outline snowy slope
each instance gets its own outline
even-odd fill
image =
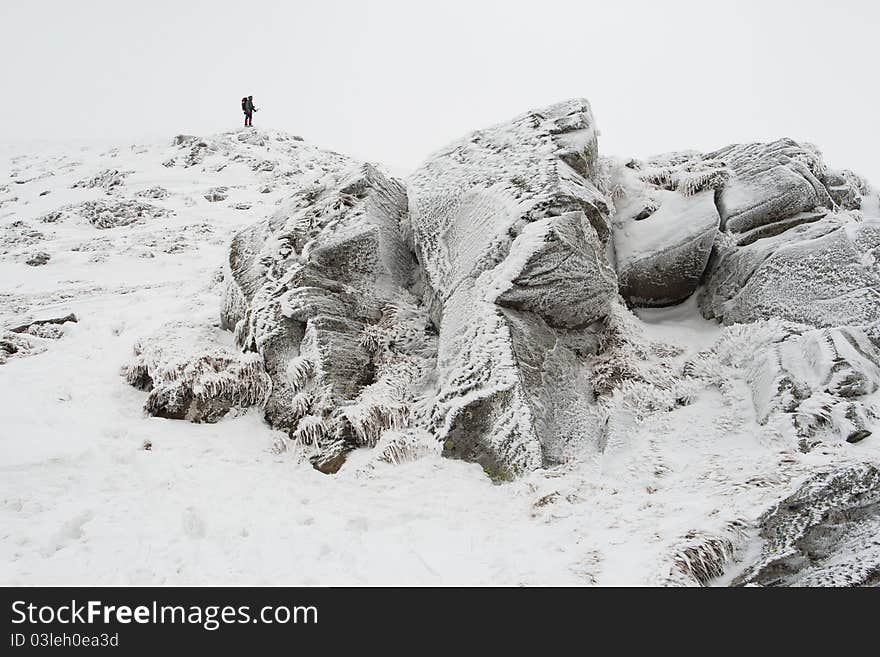
[[[756,521],[809,476],[850,463],[880,462],[877,434],[857,443],[825,441],[806,451],[788,422],[759,416],[747,356],[755,344],[777,344],[779,326],[725,327],[701,317],[694,298],[672,308],[637,311],[637,317],[615,303],[604,360],[590,364],[598,373],[627,370],[629,383],[610,395],[609,424],[602,449],[558,466],[529,472],[497,486],[480,466],[426,452],[422,457],[393,465],[379,448],[356,450],[334,477],[318,473],[282,432],[269,427],[260,408],[234,409],[217,422],[199,424],[144,415],[145,392],[127,385],[121,370],[132,362],[134,344],[153,335],[166,336],[169,321],[179,326],[176,347],[235,349],[233,334],[220,328],[223,264],[232,235],[272,214],[294,194],[348,158],[320,151],[285,134],[255,129],[167,144],[75,149],[4,156],[0,171],[0,323],[4,328],[74,312],[79,321],[15,338],[20,349],[0,365],[0,580],[5,584],[363,584],[705,584],[727,564],[722,583],[730,581],[758,550]],[[101,229],[101,216],[114,218],[120,225]],[[39,253],[49,254],[45,265],[28,265]],[[866,406],[879,401],[876,388],[863,399]]]

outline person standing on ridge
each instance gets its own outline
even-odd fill
[[[254,112],[259,110],[254,106],[253,101],[253,96],[242,97],[242,109],[246,118],[244,123],[245,127],[252,126],[252,116]]]

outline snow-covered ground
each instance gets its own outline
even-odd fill
[[[826,464],[880,459],[878,440],[823,446],[805,454],[758,423],[744,383],[733,380],[728,390],[703,389],[692,403],[625,429],[627,440],[610,442],[603,453],[553,470],[535,472],[498,486],[476,465],[434,456],[396,466],[379,461],[369,449],[357,452],[336,476],[322,475],[292,452],[275,450],[279,435],[263,422],[259,409],[230,414],[214,425],[144,416],[145,393],[127,385],[121,373],[137,340],[173,320],[215,332],[217,341],[233,342],[217,325],[222,292],[218,277],[227,242],[234,232],[271,212],[303,172],[285,173],[283,148],[292,146],[287,138],[264,145],[239,140],[240,131],[217,138],[231,149],[222,167],[210,158],[189,166],[164,164],[189,152],[171,144],[31,150],[25,154],[0,153],[0,326],[75,313],[79,322],[64,324],[60,339],[35,339],[35,353],[12,355],[0,371],[0,584],[657,584],[682,580],[675,559],[705,537],[724,537],[745,553],[754,547],[748,524],[810,473]],[[638,312],[647,338],[682,349],[681,360],[711,346],[722,333],[719,325],[702,319],[692,301],[670,309]],[[88,201],[136,200],[168,212],[139,218],[129,225],[99,229],[74,211],[45,222],[47,214]],[[107,188],[71,187],[108,170],[131,172]],[[205,194],[224,186],[227,199],[208,201]],[[51,256],[46,265],[25,264],[38,252]],[[145,195],[137,193],[159,187],[168,192]]]

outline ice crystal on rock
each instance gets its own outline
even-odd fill
[[[634,306],[662,306],[679,302],[694,293],[702,283],[700,297],[703,314],[730,323],[775,317],[821,326],[870,323],[880,318],[880,274],[874,264],[880,244],[880,230],[876,219],[862,225],[856,212],[873,192],[865,181],[851,172],[829,170],[815,146],[784,139],[769,143],[735,144],[707,154],[685,151],[644,160],[613,160],[606,165],[615,209],[613,244],[622,295]]]
[[[423,270],[427,299],[434,323],[440,326],[438,348],[440,391],[433,406],[435,424],[448,454],[476,461],[491,471],[524,471],[565,459],[566,445],[589,434],[591,400],[574,391],[589,388],[587,369],[577,356],[583,342],[590,340],[589,326],[604,317],[616,292],[616,279],[604,251],[609,237],[607,201],[596,185],[599,173],[595,124],[587,101],[575,100],[525,114],[510,122],[476,132],[429,158],[408,180],[411,239]],[[580,424],[576,440],[571,430]]]
[[[880,388],[880,351],[865,331],[852,327],[818,329],[779,320],[770,320],[727,328],[713,349],[687,364],[687,372],[721,386],[734,377],[748,383],[758,421],[762,425],[785,417],[803,449],[808,449],[818,440],[858,442],[871,434],[870,427],[879,415],[871,396]]]
[[[128,383],[150,392],[144,405],[146,412],[155,416],[199,422],[214,422],[234,407],[264,405],[272,389],[272,383],[264,368],[261,356],[255,353],[241,353],[216,342],[216,337],[200,333],[198,342],[185,339],[193,334],[193,328],[173,323],[162,330],[160,335],[145,339],[135,345],[133,359],[124,370]],[[193,343],[206,346],[192,348]]]
[[[760,519],[760,535],[764,541],[759,559],[748,567],[733,583],[742,585],[788,586],[876,586],[880,579],[880,542],[876,539],[880,533],[880,470],[872,464],[859,464],[813,475],[800,485],[793,494],[778,503]]]
[[[359,444],[374,444],[383,430],[404,425],[409,411],[401,408],[406,399],[395,400],[388,366],[378,369],[373,353],[380,345],[363,340],[371,325],[381,322],[384,309],[405,294],[412,277],[413,257],[404,244],[399,224],[407,206],[403,185],[374,168],[329,153],[294,146],[303,151],[293,167],[302,173],[302,184],[289,203],[270,218],[236,235],[231,248],[222,323],[235,331],[236,342],[243,350],[262,354],[274,387],[265,409],[270,422],[289,431],[294,440],[319,447],[313,459],[317,468],[332,472],[340,467],[347,452]],[[427,318],[422,314],[420,331],[424,334]]]

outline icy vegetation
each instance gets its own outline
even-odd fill
[[[0,488],[2,583],[402,583],[736,585],[871,585],[880,577],[877,548],[880,399],[880,197],[858,174],[828,169],[817,147],[789,139],[637,158],[603,156],[589,102],[575,98],[470,134],[430,156],[405,178],[274,130],[244,129],[212,136],[179,135],[167,144],[9,154],[0,179],[0,387],[4,478]]]

